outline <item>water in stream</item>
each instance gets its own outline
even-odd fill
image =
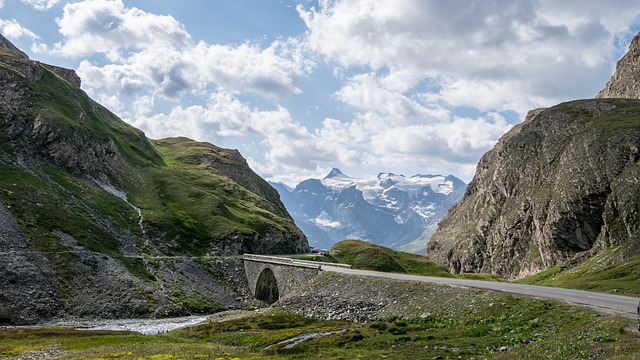
[[[176,329],[196,325],[208,320],[209,316],[189,316],[187,317],[161,319],[131,319],[109,320],[68,322],[49,324],[57,326],[70,326],[77,327],[78,330],[97,330],[126,331],[137,332],[146,335],[153,335],[170,331]]]

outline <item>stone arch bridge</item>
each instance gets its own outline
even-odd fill
[[[257,299],[264,301],[271,304],[291,292],[296,288],[319,274],[322,269],[322,265],[326,265],[344,267],[350,268],[350,265],[338,264],[331,264],[318,262],[298,260],[290,258],[248,254],[243,255],[246,276],[248,281],[249,288]]]

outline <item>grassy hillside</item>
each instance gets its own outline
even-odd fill
[[[212,251],[212,246],[234,235],[249,236],[264,233],[269,229],[287,233],[293,232],[294,228],[286,213],[275,214],[276,207],[260,196],[249,191],[229,177],[207,164],[197,161],[197,156],[214,155],[222,158],[228,155],[228,150],[182,138],[151,141],[166,165],[159,167],[146,167],[140,174],[146,186],[136,188],[131,197],[130,201],[141,209],[153,237],[161,239],[175,239],[175,245],[170,252],[186,253],[200,256]],[[220,255],[231,250],[220,247]]]
[[[640,255],[620,260],[620,252],[622,248],[618,246],[607,250],[583,261],[570,260],[558,266],[553,267],[533,276],[515,281],[520,283],[541,285],[601,292],[613,293],[621,295],[640,297]]]
[[[340,263],[349,264],[358,269],[412,274],[421,275],[447,277],[454,277],[444,267],[432,261],[425,256],[397,251],[381,246],[358,240],[346,240],[335,244],[330,250],[329,255]]]
[[[22,96],[13,104],[5,105],[0,114],[0,144],[0,164],[4,169],[0,184],[6,190],[0,199],[14,204],[17,197],[24,206],[16,206],[12,212],[23,222],[28,218],[32,226],[49,233],[55,226],[63,226],[75,239],[87,238],[87,242],[104,242],[105,251],[114,247],[107,243],[114,238],[105,234],[91,238],[87,233],[96,233],[95,224],[96,215],[140,237],[137,214],[132,205],[141,209],[144,226],[152,240],[164,241],[172,239],[176,251],[194,255],[203,255],[210,247],[211,243],[233,235],[252,236],[265,233],[268,228],[288,234],[297,231],[277,197],[277,192],[251,171],[238,153],[209,144],[196,142],[185,138],[158,140],[150,140],[139,130],[132,127],[86,96],[84,92],[41,65],[0,48],[0,65],[3,80],[13,85]],[[125,195],[130,204],[104,191],[100,184],[106,184]],[[36,194],[52,200],[41,206],[31,206],[36,202],[26,201]],[[215,167],[214,163],[226,164],[226,173]],[[29,79],[31,73],[42,73],[35,80]],[[85,211],[75,211],[74,206],[86,207]],[[100,245],[94,244],[91,249],[100,250]],[[73,223],[86,224],[86,229]],[[62,219],[71,219],[67,226]]]
[[[239,299],[247,299],[228,284],[235,281],[232,268],[210,257],[246,253],[294,253],[308,251],[307,240],[290,218],[274,189],[251,170],[239,152],[184,138],[152,140],[88,97],[73,80],[73,73],[32,61],[23,55],[0,48],[0,224],[10,230],[12,236],[0,231],[0,278],[11,280],[0,283],[3,300],[0,304],[0,313],[9,314],[8,322],[34,322],[39,317],[51,317],[66,313],[93,317],[166,316],[240,306]],[[19,254],[21,266],[14,268],[11,253]],[[24,304],[24,291],[39,291]],[[98,307],[89,305],[95,294],[100,294]]]

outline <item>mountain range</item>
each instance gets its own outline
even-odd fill
[[[335,167],[324,179],[308,179],[301,182],[294,188],[278,183],[271,183],[279,192],[284,204],[296,223],[308,237],[310,245],[320,248],[330,248],[334,243],[346,239],[358,239],[396,249],[412,252],[424,252],[426,240],[431,236],[438,222],[444,217],[450,206],[460,199],[465,192],[466,186],[464,182],[454,176],[428,175],[417,175],[410,177],[388,173],[381,173],[374,177],[355,178],[346,175]]]

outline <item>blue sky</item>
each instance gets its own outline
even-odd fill
[[[540,1],[338,0],[153,0],[84,0],[0,0],[0,32],[34,59],[75,69],[82,79],[85,92],[152,138],[185,136],[240,150],[254,170],[267,179],[293,184],[308,177],[322,177],[334,166],[353,176],[374,175],[382,171],[403,174],[453,174],[468,182],[473,176],[477,161],[506,131],[522,120],[529,110],[573,99],[593,97],[605,85],[634,35],[640,30],[640,4],[636,1]]]

